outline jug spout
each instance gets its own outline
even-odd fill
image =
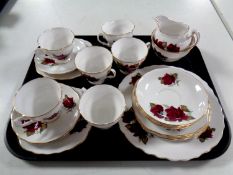
[[[158,26],[159,31],[165,34],[172,36],[181,36],[186,34],[189,30],[189,26],[181,22],[178,22],[171,20],[165,16],[158,16],[154,18],[156,19],[155,20]]]
[[[164,25],[162,24],[168,20],[169,19],[165,16],[160,15],[160,16],[155,17],[154,19],[158,26]]]

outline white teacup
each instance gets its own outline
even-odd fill
[[[122,93],[116,88],[110,85],[97,85],[92,87],[85,92],[81,98],[79,106],[80,112],[80,113],[84,118],[86,120],[92,125],[99,128],[105,129],[109,128],[118,122],[118,121],[123,114],[125,110],[126,102],[125,104],[125,99]]]
[[[16,94],[14,101],[14,110],[17,112],[23,116],[21,117],[17,118],[13,121],[19,126],[24,127],[29,125],[38,121],[51,122],[58,118],[62,103],[62,91],[60,86],[56,81],[46,78],[39,78],[32,80],[27,83],[20,88],[20,89]]]
[[[82,75],[86,77],[89,83],[94,84],[99,84],[103,83],[106,78],[114,78],[116,75],[116,71],[113,69],[111,69],[113,60],[111,52],[106,49],[107,48],[96,46],[92,46],[84,49],[78,53],[75,59],[75,63],[77,68],[82,74]]]
[[[146,43],[145,44],[142,40],[135,38],[122,38],[113,43],[111,50],[113,57],[114,60],[118,66],[120,70],[123,74],[127,74],[132,72],[138,68],[145,60],[147,56],[149,48],[150,48],[150,42]]]
[[[55,64],[62,64],[67,62],[71,59],[69,57],[73,50],[73,45],[75,36],[73,32],[69,29],[60,27],[58,27],[56,28],[49,29],[43,32],[42,33],[38,38],[37,43],[38,43],[38,47],[35,52],[37,59],[41,62],[43,62],[45,58],[53,60]]]
[[[111,47],[111,46],[113,43],[114,42],[121,38],[128,37],[132,37],[133,35],[133,31],[135,27],[135,26],[131,21],[127,20],[116,20],[112,21],[109,21],[103,24],[102,27],[102,33],[101,33],[97,35],[97,40],[102,44]],[[107,42],[102,41],[100,40],[100,36],[104,37],[104,38]]]

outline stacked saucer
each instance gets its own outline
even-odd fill
[[[132,104],[137,120],[144,130],[159,137],[171,140],[177,140],[184,141],[198,136],[206,130],[210,121],[210,106],[207,92],[201,83],[188,72],[184,72],[182,69],[171,67],[168,68],[156,69],[149,72],[142,76],[138,82],[135,85],[132,92]]]
[[[81,73],[76,69],[75,62],[75,58],[78,52],[87,47],[92,46],[91,42],[81,39],[77,39],[73,33],[73,32],[66,28],[53,28],[43,32],[38,38],[38,47],[35,52],[34,60],[37,73],[43,76],[48,78],[61,80],[72,79],[81,76]]]
[[[37,154],[51,154],[68,150],[82,143],[86,138],[90,129],[90,126],[86,124],[80,131],[79,133],[73,131],[80,122],[83,123],[77,106],[79,103],[81,91],[76,90],[64,84],[60,84],[53,80],[45,78],[38,78],[30,81],[20,88],[15,97],[14,102],[14,107],[11,113],[11,127],[18,137],[21,147],[26,150]]]

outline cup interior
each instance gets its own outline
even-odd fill
[[[15,97],[15,106],[14,106],[16,111],[24,115],[31,117],[36,117],[44,114],[52,110],[59,103],[61,96],[61,88],[59,84],[55,81],[47,78],[37,78],[25,84],[18,92]]]
[[[112,46],[111,50],[114,57],[119,60],[126,62],[137,62],[145,58],[148,52],[148,49],[145,43],[142,41],[138,39],[134,38],[123,38],[118,40],[112,45]]]
[[[40,47],[49,50],[59,50],[67,46],[71,45],[74,39],[74,35],[72,31],[68,29],[64,28],[54,28],[47,30],[42,33],[39,37],[38,39],[38,43]]]
[[[79,108],[80,106],[80,112],[86,120],[90,122],[91,123],[98,125],[108,124],[113,122],[120,118],[125,108],[125,101],[124,97],[120,91],[114,87],[109,85],[97,85],[87,90],[82,97],[80,103]]]
[[[111,52],[110,52],[106,49],[103,47],[96,46],[92,46],[84,49],[78,53],[75,59],[75,62],[76,66],[80,71],[88,73],[96,73],[104,71],[106,69],[111,66],[113,60]]]
[[[102,31],[107,34],[114,35],[120,35],[128,33],[133,31],[134,27],[134,24],[131,22],[127,20],[116,20],[112,21],[109,21],[105,23],[102,27]]]

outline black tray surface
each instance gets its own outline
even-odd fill
[[[44,161],[50,160],[53,161],[76,161],[80,160],[87,161],[116,160],[163,160],[154,156],[148,155],[135,147],[128,141],[120,130],[118,124],[107,130],[103,130],[92,127],[92,128],[85,142],[73,149],[62,153],[50,155],[39,155],[26,151],[20,147],[17,137],[12,129],[9,120],[5,135],[5,143],[9,151],[15,156],[21,159],[27,160]],[[217,94],[208,72],[200,51],[197,47],[194,47],[189,54],[177,62],[169,63],[162,62],[154,53],[152,49],[150,49],[146,60],[141,66],[140,68],[151,65],[169,65],[183,68],[195,73],[208,83],[208,84],[213,90],[217,97]],[[200,157],[192,160],[205,160],[217,158],[223,154],[229,147],[231,140],[231,131],[226,117],[224,111],[223,111],[225,118],[225,127],[222,139],[220,141],[210,152],[204,154]],[[83,77],[79,77],[72,80],[63,80],[59,82],[75,87],[81,88],[82,87],[88,88],[92,86]],[[121,74],[115,64],[113,62],[113,67],[117,72],[117,77],[113,79],[107,79],[104,83],[118,87],[119,84],[126,75]],[[24,83],[36,78],[41,77],[36,71],[34,61],[32,61],[25,78]],[[94,45],[100,45],[97,41],[96,36],[79,36],[76,38],[81,38],[90,41]],[[146,42],[150,42],[150,36],[137,36],[136,37]]]

